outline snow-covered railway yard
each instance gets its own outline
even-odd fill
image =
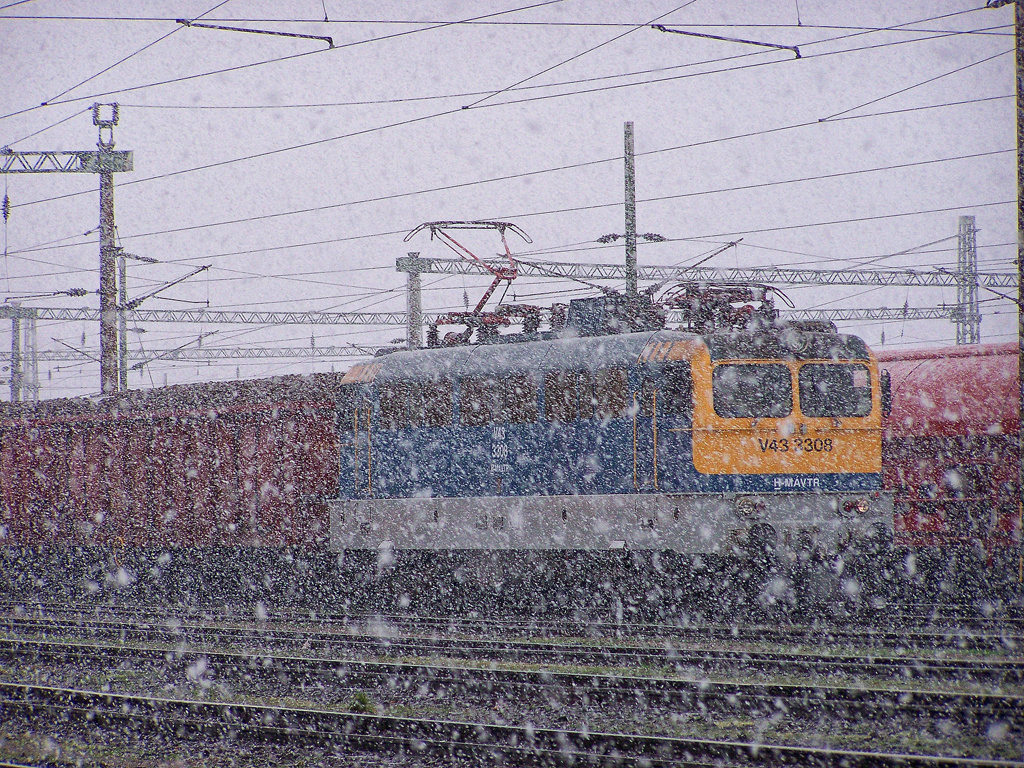
[[[417,633],[381,618],[343,631],[324,629],[318,643],[309,629],[285,622],[146,621],[19,618],[6,619],[0,649],[5,726],[0,758],[63,766],[81,759],[105,765],[161,764],[160,756],[202,745],[211,764],[254,765],[316,757],[316,763],[348,765],[379,754],[417,764],[556,763],[561,760],[605,761],[618,754],[626,765],[645,760],[652,765],[697,762],[834,765],[945,764],[935,756],[1021,760],[1024,642],[1018,631],[914,629],[880,648],[878,631],[842,629],[843,648],[810,642],[809,627],[778,627],[758,644],[749,633],[729,639],[708,626],[700,643],[696,626],[690,641],[638,632],[618,637],[501,637],[432,631]],[[27,716],[48,736],[37,743],[23,733]],[[936,650],[935,637],[961,638]],[[128,759],[123,744],[135,744]],[[930,645],[913,646],[926,635]]]

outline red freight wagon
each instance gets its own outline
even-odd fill
[[[326,543],[329,527],[324,499],[336,493],[340,449],[335,426],[335,405],[341,374],[318,374],[251,381],[186,385],[132,393],[95,404],[83,399],[47,401],[38,405],[6,404],[0,414],[0,544],[9,546],[94,545],[109,547],[264,546],[300,545],[314,548]]]
[[[912,547],[951,547],[981,544],[988,556],[1020,544],[1021,514],[1018,478],[1020,456],[1018,438],[1020,392],[1016,343],[977,345],[878,353],[879,367],[890,372],[893,397],[892,412],[883,422],[883,473],[885,485],[896,492],[895,542]]]

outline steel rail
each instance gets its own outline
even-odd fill
[[[719,764],[798,765],[859,767],[878,766],[1008,766],[1020,764],[1002,760],[917,755],[620,733],[608,733],[471,722],[359,714],[312,708],[169,698],[0,682],[0,711],[28,713],[36,723],[44,711],[63,720],[81,720],[98,727],[118,726],[125,729],[156,732],[167,738],[187,739],[194,736],[245,738],[283,743],[406,752],[413,754],[440,753],[457,762],[502,759],[518,764],[549,765],[591,761],[643,761],[649,765],[666,765],[683,761],[712,761]]]
[[[330,679],[349,687],[386,686],[389,680],[400,680],[406,688],[413,687],[427,694],[453,690],[490,696],[501,694],[532,700],[539,693],[583,700],[591,704],[641,700],[652,704],[753,711],[776,710],[812,716],[837,712],[858,718],[898,714],[956,717],[975,725],[980,715],[1018,723],[1024,720],[1024,695],[836,685],[832,684],[694,680],[654,676],[556,670],[512,670],[400,661],[371,661],[203,649],[159,648],[66,642],[0,639],[0,654],[24,660],[107,661],[120,665],[127,658],[142,661],[185,664],[203,658],[218,678],[243,675],[248,679],[260,675],[279,680],[285,674],[294,685],[296,677],[312,682]]]
[[[321,626],[293,627],[182,623],[173,628],[121,622],[76,620],[70,621],[8,617],[0,621],[0,628],[6,623],[13,631],[15,627],[55,628],[88,631],[97,637],[116,636],[133,633],[145,636],[179,637],[186,634],[190,637],[239,640],[250,639],[261,642],[276,640],[293,643],[308,643],[313,647],[330,647],[338,645],[389,646],[401,645],[427,652],[438,652],[463,648],[476,653],[519,654],[523,656],[545,653],[570,653],[572,647],[563,642],[475,637],[455,639],[424,635],[419,620],[413,619],[406,623],[418,634],[386,636],[399,628],[400,624],[382,625],[378,629],[351,627],[326,633]],[[763,645],[822,643],[833,645],[869,640],[864,646],[907,649],[1010,650],[1024,646],[1021,636],[964,633],[948,634],[921,633],[916,639],[913,632],[886,634],[886,639],[895,641],[889,645],[880,644],[877,633],[837,632],[833,630],[810,633],[801,631],[790,634],[767,628],[746,628],[732,632],[726,629],[700,628],[691,632],[655,638],[661,643],[723,641],[732,643],[745,642]],[[578,651],[608,658],[617,656],[628,657],[641,653],[663,655],[671,650],[643,651],[635,645],[624,644],[617,646],[581,645]]]
[[[469,630],[504,633],[531,634],[537,637],[567,636],[608,637],[662,637],[708,631],[733,631],[733,627],[712,623],[691,624],[617,621],[586,619],[487,617],[442,616],[404,613],[390,614],[360,612],[318,613],[311,618],[309,612],[275,607],[273,623],[286,622],[291,628],[297,625],[340,626],[347,630],[357,625],[370,623],[399,625],[411,623],[421,630],[427,626],[448,632]],[[927,629],[934,631],[954,630],[958,633],[984,629],[1018,630],[1024,619],[1020,606],[1006,605],[1007,614],[996,616],[974,616],[974,606],[951,604],[916,604],[890,605],[883,617],[886,624],[899,627],[900,634]],[[17,618],[28,618],[30,612],[40,618],[58,614],[71,615],[80,620],[99,620],[104,613],[119,618],[126,616],[137,622],[144,616],[161,619],[180,619],[180,612],[159,604],[139,605],[97,604],[91,609],[79,604],[16,601],[0,599],[0,616],[5,610]],[[870,621],[875,617],[868,615],[856,615],[845,618],[833,618],[832,628],[837,631],[884,631]],[[237,621],[237,617],[228,605],[202,606],[189,607],[187,614],[209,620]],[[775,626],[801,632],[830,630],[828,626],[791,623]],[[914,622],[923,621],[919,626],[902,626],[901,621]],[[754,623],[751,628],[760,631],[760,626]]]
[[[934,606],[930,608],[923,626],[904,626],[901,621],[910,623],[925,617],[922,613],[902,613],[902,607],[893,606],[884,616],[885,623],[899,630],[888,630],[871,623],[873,616],[856,616],[845,619],[835,619],[832,625],[775,624],[770,627],[752,623],[744,627],[711,623],[683,626],[677,623],[647,623],[599,620],[489,618],[369,613],[348,613],[336,616],[318,614],[314,622],[318,626],[338,624],[348,628],[360,623],[391,624],[395,626],[409,625],[421,631],[428,627],[447,632],[466,631],[532,634],[536,636],[561,636],[565,635],[611,637],[654,637],[660,639],[675,637],[692,637],[709,632],[717,637],[733,637],[736,632],[750,631],[763,635],[764,631],[800,633],[800,639],[812,639],[830,632],[841,632],[849,636],[863,632],[872,637],[907,637],[909,632],[948,636],[951,630],[957,638],[968,637],[970,632],[998,630],[1003,633],[1010,629],[1024,642],[1023,615],[996,617],[965,616],[961,613],[936,616]],[[308,614],[283,612],[275,609],[275,616],[294,624],[310,623]],[[205,613],[218,613],[217,608]]]
[[[948,659],[776,652],[720,649],[699,649],[667,646],[648,648],[627,645],[601,646],[579,644],[398,637],[300,632],[283,635],[279,632],[237,629],[231,630],[205,628],[197,633],[194,627],[182,626],[174,630],[163,627],[141,628],[137,626],[112,624],[102,631],[91,625],[92,639],[178,643],[185,637],[214,646],[226,643],[252,643],[266,653],[273,647],[280,651],[301,646],[304,651],[336,654],[342,650],[376,656],[403,656],[461,658],[537,664],[570,664],[612,667],[629,667],[641,664],[659,664],[678,669],[695,666],[733,670],[742,667],[758,671],[772,669],[791,673],[872,675],[919,679],[947,679],[952,675],[976,681],[982,680],[1018,683],[1024,678],[1024,660],[952,660]],[[68,632],[81,631],[82,625],[70,622],[62,625],[46,624],[42,628],[62,632],[59,642],[67,642]],[[14,643],[58,642],[47,636],[40,638],[0,639],[0,650]],[[40,625],[18,624],[29,629],[39,629]]]
[[[717,641],[768,644],[790,643],[795,644],[817,643],[857,645],[864,647],[915,649],[989,650],[1004,651],[1024,647],[1024,637],[1020,633],[973,631],[926,632],[903,628],[893,630],[771,626],[766,625],[741,627],[719,626],[697,626],[656,635],[637,634],[645,639],[655,638],[661,641]],[[278,636],[288,639],[301,637],[303,642],[346,642],[364,636],[367,642],[378,642],[381,638],[379,633],[349,625],[335,634],[325,634],[321,625],[315,621],[312,627],[279,627],[265,623],[258,629],[212,624],[207,625],[181,623],[180,628],[194,633],[249,634],[265,640]],[[405,626],[418,634],[414,636],[388,640],[432,644],[441,649],[449,641],[438,637],[425,637],[422,632],[430,623],[421,616],[395,617],[378,623],[393,632]],[[476,638],[481,648],[521,645],[525,649],[559,648],[557,643],[522,642],[506,639]],[[99,633],[112,626],[115,632],[125,630],[125,625],[98,620],[74,620],[69,626],[93,629]],[[21,617],[8,617],[0,621],[0,627],[5,622],[52,621],[47,619],[32,619]],[[636,647],[627,645],[617,650],[623,654],[635,653]],[[168,631],[164,628],[142,625],[145,631]]]

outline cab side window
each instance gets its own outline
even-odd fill
[[[408,411],[408,383],[395,381],[381,385],[379,393],[379,428],[384,430],[401,429],[409,426]]]
[[[596,415],[601,418],[619,418],[625,415],[631,401],[628,382],[627,369],[620,367],[614,367],[596,370],[594,378],[595,384],[595,405]]]
[[[545,416],[547,420],[567,423],[576,419],[588,419],[593,416],[595,403],[594,394],[594,383],[592,375],[586,371],[552,371],[545,375]]]
[[[460,381],[460,422],[467,426],[482,426],[496,420],[498,412],[498,382],[495,377],[487,376],[464,377]]]
[[[538,418],[538,395],[537,384],[531,375],[525,374],[512,374],[504,377],[501,388],[502,408],[499,420],[509,423],[529,423],[536,422]]]
[[[486,376],[466,377],[460,380],[460,423],[469,426],[481,426],[491,423],[528,423],[537,421],[538,415],[537,394],[537,384],[531,375],[526,373],[515,373],[502,376]]]
[[[351,432],[356,426],[357,409],[360,404],[355,389],[350,386],[343,389],[338,396],[336,415],[336,425],[338,430],[344,432]]]
[[[804,416],[819,417],[861,417],[869,415],[872,409],[872,394],[870,373],[866,365],[855,363],[807,363],[801,367],[798,375],[800,407]]]
[[[423,427],[439,427],[452,425],[452,385],[450,380],[446,379],[439,380],[414,382],[410,386],[409,409],[409,419],[412,426]]]

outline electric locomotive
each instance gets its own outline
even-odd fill
[[[338,498],[330,503],[333,550],[638,550],[724,556],[785,547],[835,553],[866,539],[891,539],[894,506],[881,481],[881,416],[886,392],[874,356],[859,337],[839,334],[830,323],[780,324],[764,286],[684,286],[655,303],[648,297],[603,296],[573,300],[551,330],[512,334],[478,333],[475,345],[457,336],[449,347],[432,332],[430,349],[396,351],[351,369],[344,378],[338,418],[342,451]],[[683,310],[687,322],[678,330],[664,329],[665,307]]]

